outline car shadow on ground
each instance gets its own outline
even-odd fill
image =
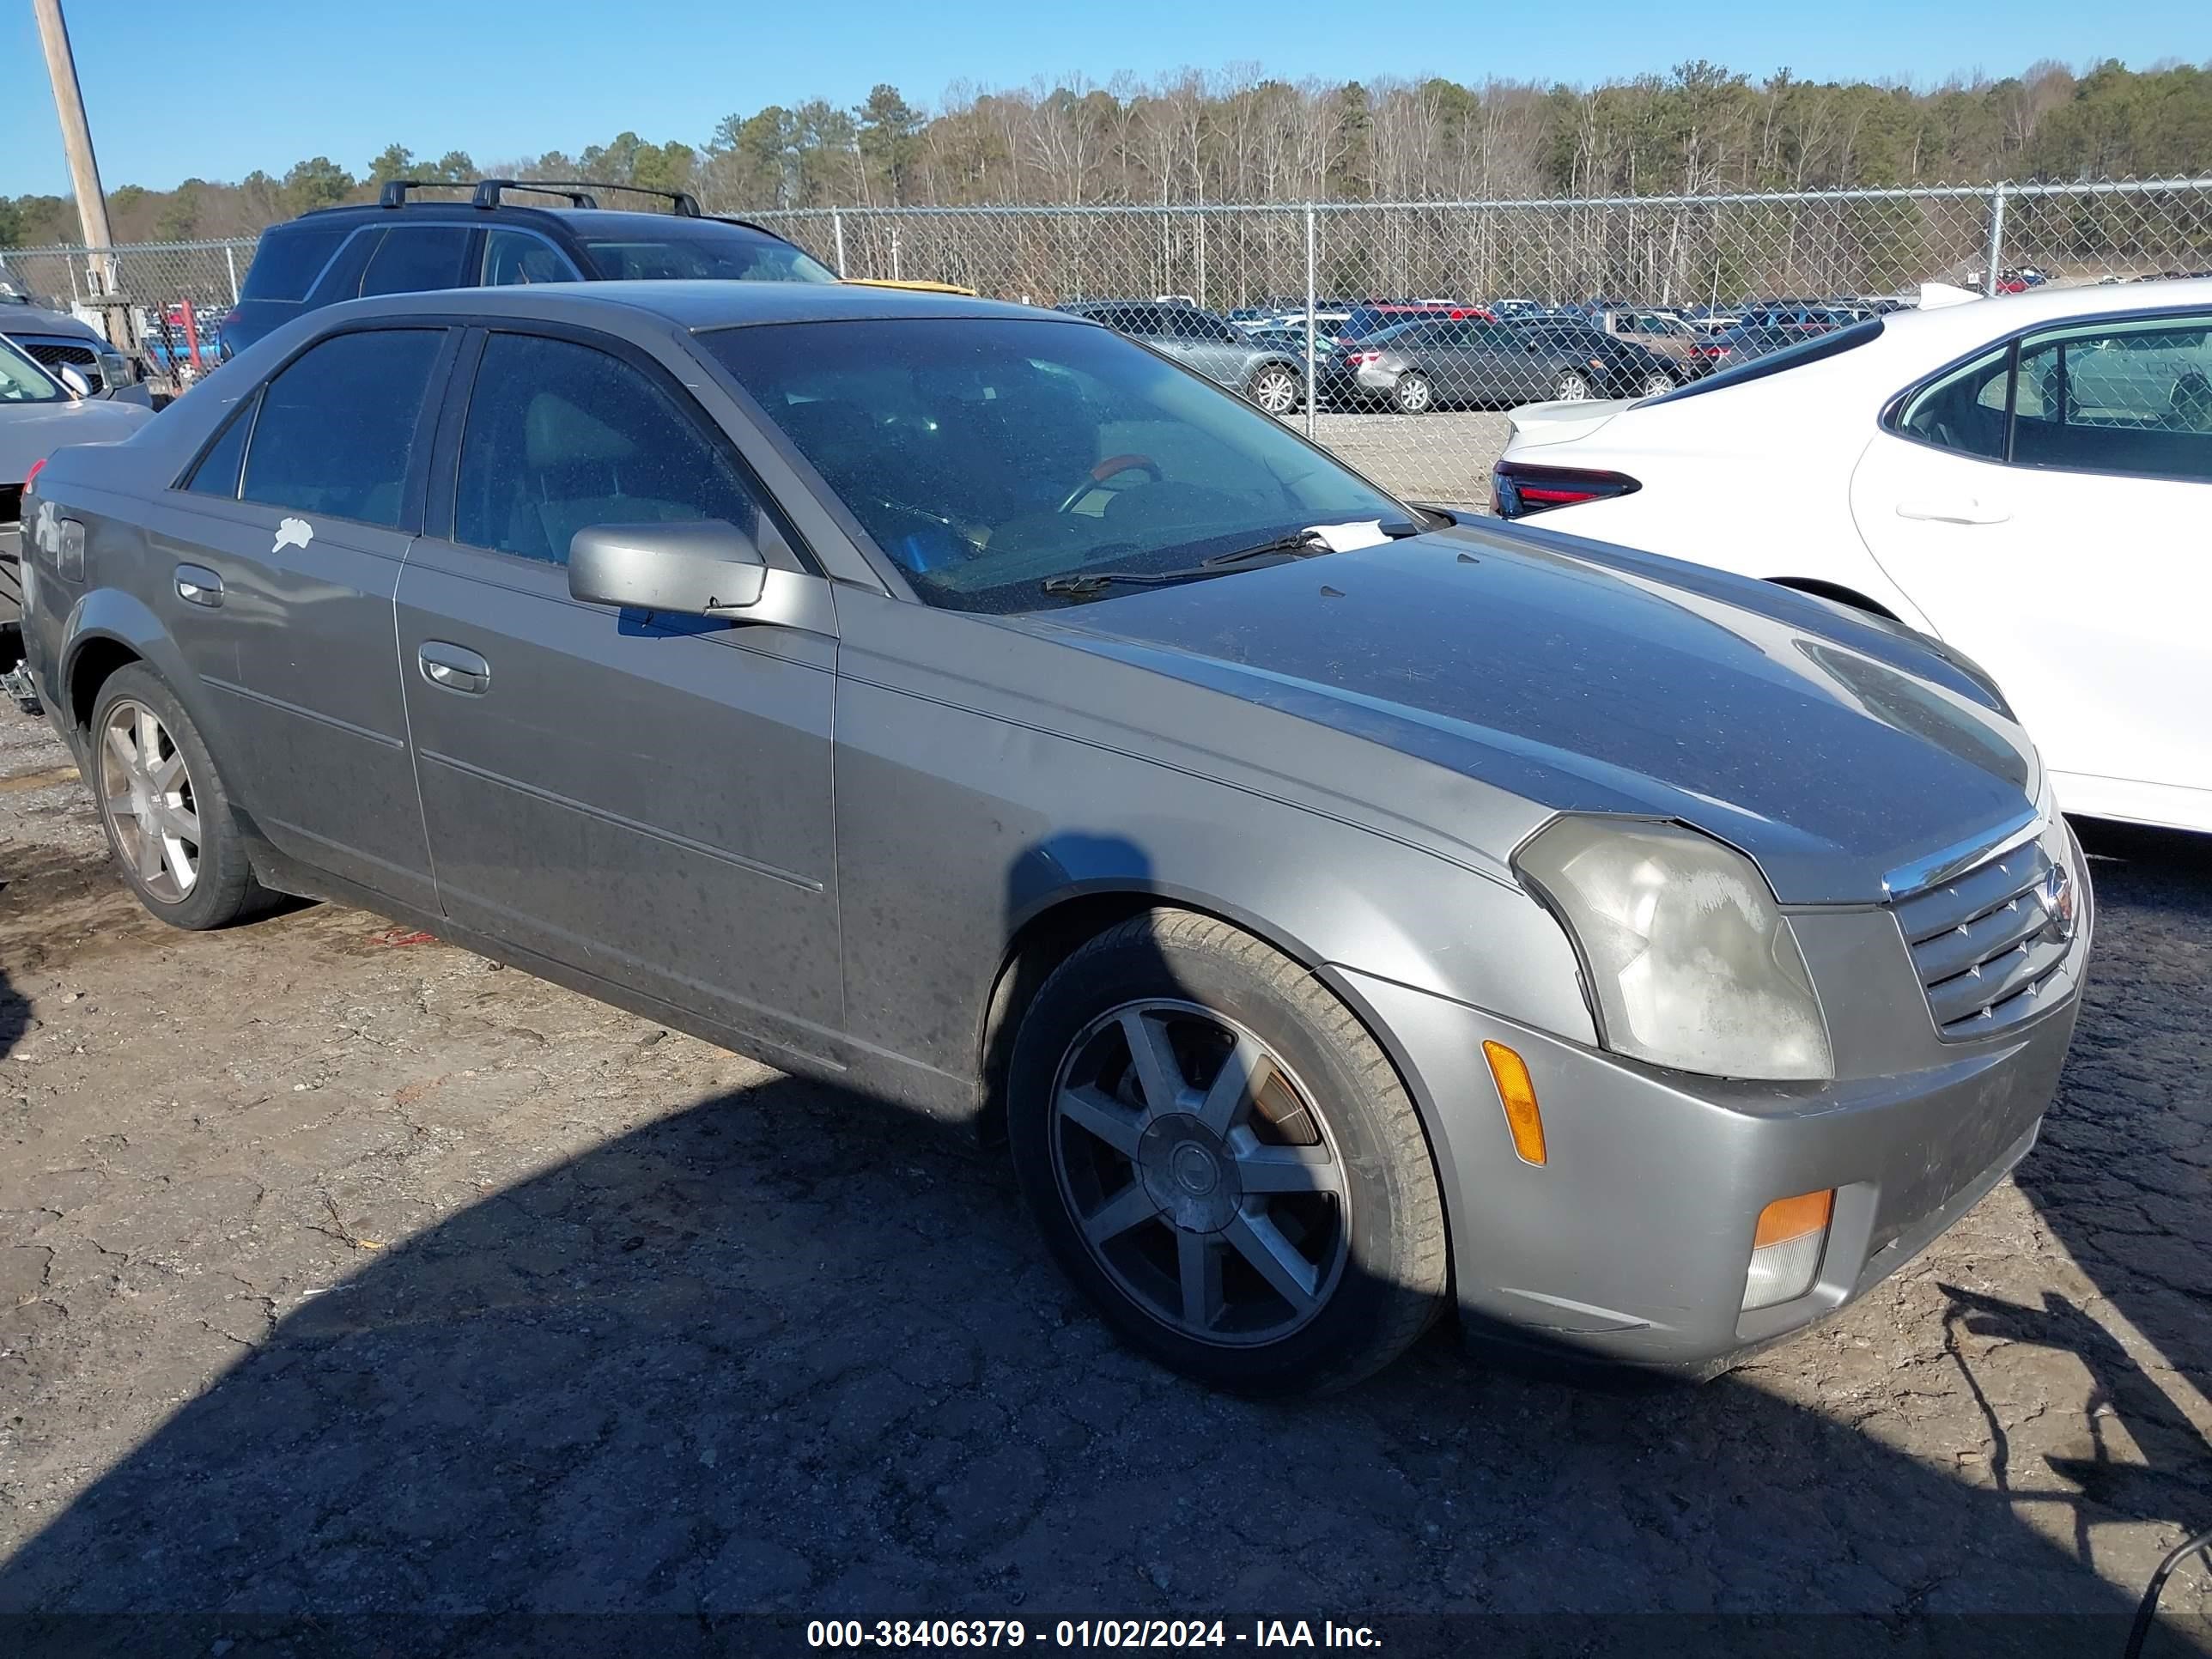
[[[672,1114],[471,1206],[336,1284],[263,1286],[283,1313],[267,1337],[0,1566],[0,1629],[21,1651],[288,1653],[304,1628],[319,1652],[532,1653],[632,1643],[652,1653],[745,1650],[747,1613],[813,1616],[1480,1613],[1439,1651],[2118,1655],[2133,1601],[2022,1517],[2027,1501],[2070,1504],[2077,1523],[2135,1515],[2187,1521],[2206,1449],[2145,1366],[2064,1297],[2026,1308],[1960,1289],[1924,1397],[1944,1395],[2008,1448],[2001,1402],[1975,1387],[1970,1337],[2046,1344],[2079,1363],[2144,1463],[2006,1456],[1984,1481],[1903,1455],[1854,1419],[1848,1390],[1808,1410],[1739,1375],[1699,1389],[1595,1389],[1537,1381],[1468,1359],[1446,1330],[1363,1389],[1322,1401],[1267,1405],[1206,1393],[1119,1351],[1044,1259],[1001,1162],[928,1122],[814,1084],[783,1078]],[[2033,1158],[2021,1183],[2105,1294],[2187,1374],[2203,1376],[2205,1334],[2188,1326],[2188,1291],[2140,1274],[2133,1233],[2111,1235],[2094,1135],[2114,1114],[2106,1066],[2130,1022],[2181,1020],[2192,988],[2143,984],[2130,1009],[2097,1004],[2052,1128],[2049,1174]],[[2200,875],[2143,860],[2097,872],[2105,906],[2211,906]],[[2203,1123],[2203,1094],[2154,1094],[2120,1154],[2155,1159],[2170,1119]],[[2152,1654],[2205,1652],[2201,1632],[2166,1632]],[[660,1623],[561,1624],[587,1613]]]

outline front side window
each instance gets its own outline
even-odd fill
[[[2011,368],[2011,348],[2008,343],[1951,372],[1911,396],[1899,411],[1896,426],[1900,434],[1960,453],[1990,459],[2002,460],[2006,452],[2007,411]]]
[[[264,388],[246,459],[240,495],[247,501],[394,527],[399,521],[423,403],[443,339],[443,330],[377,328],[325,338],[289,365]]]
[[[427,227],[396,228],[388,232],[367,265],[360,290],[362,295],[441,290],[460,286],[471,231],[464,226]]]
[[[994,613],[1036,611],[1064,601],[1039,589],[1044,579],[1091,569],[1168,571],[1321,524],[1410,519],[1407,510],[1245,403],[1103,329],[1066,320],[905,319],[734,327],[700,337],[929,604]]]
[[[811,282],[836,282],[836,275],[797,246],[756,231],[710,221],[671,221],[666,228],[635,234],[584,234],[582,243],[599,276],[609,279],[709,279]]]
[[[2212,317],[2136,319],[2076,325],[2023,338],[2020,346],[2012,458],[2017,463],[2118,474],[2212,480]]]
[[[723,520],[758,540],[763,533],[757,499],[736,464],[670,393],[638,368],[594,347],[541,336],[495,333],[486,342],[461,437],[453,538],[465,544],[564,565],[575,532],[597,525]]]
[[[65,387],[21,350],[4,339],[0,339],[0,404],[47,404],[70,401]]]

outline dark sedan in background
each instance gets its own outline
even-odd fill
[[[1318,367],[1322,395],[1349,405],[1383,404],[1409,416],[1448,408],[1497,408],[1528,403],[1651,395],[1672,390],[1689,378],[1686,371],[1635,342],[1610,336],[1589,323],[1538,317],[1504,322],[1425,319],[1396,325],[1366,338],[1342,344]]]
[[[1253,1392],[1340,1387],[1397,1355],[1455,1299],[1469,1333],[1577,1354],[1705,1372],[1866,1292],[1979,1200],[2031,1146],[2069,1042],[2091,928],[2081,857],[2001,695],[1901,629],[1759,580],[1397,501],[1206,380],[1083,319],[988,301],[824,284],[726,282],[520,288],[362,300],[295,319],[120,445],[62,448],[33,485],[25,644],[40,699],[87,774],[120,872],[155,916],[202,929],[247,915],[272,890],[344,897],[843,1091],[848,1104],[1000,1130],[1049,1249],[1127,1341],[1193,1376]],[[2018,968],[1980,982],[1959,968],[2017,940]]]
[[[1216,383],[1243,393],[1255,404],[1273,416],[1287,415],[1300,406],[1304,394],[1304,345],[1273,330],[1260,337],[1239,329],[1218,315],[1186,303],[1128,301],[1076,301],[1060,307],[1060,311],[1100,323],[1171,357]]]

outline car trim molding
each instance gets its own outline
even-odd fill
[[[343,732],[386,747],[398,750],[405,748],[405,739],[354,724],[323,712],[291,702],[220,678],[203,675],[202,679],[210,686],[252,702]]]
[[[600,821],[683,850],[700,854],[817,896],[826,891],[824,882],[612,812],[606,809],[508,776],[439,751],[418,750],[421,759]]]

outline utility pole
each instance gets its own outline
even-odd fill
[[[108,302],[116,291],[107,212],[60,0],[32,0],[49,73],[80,216],[94,301],[103,306],[105,330],[112,343],[128,350],[131,345],[126,307]]]

